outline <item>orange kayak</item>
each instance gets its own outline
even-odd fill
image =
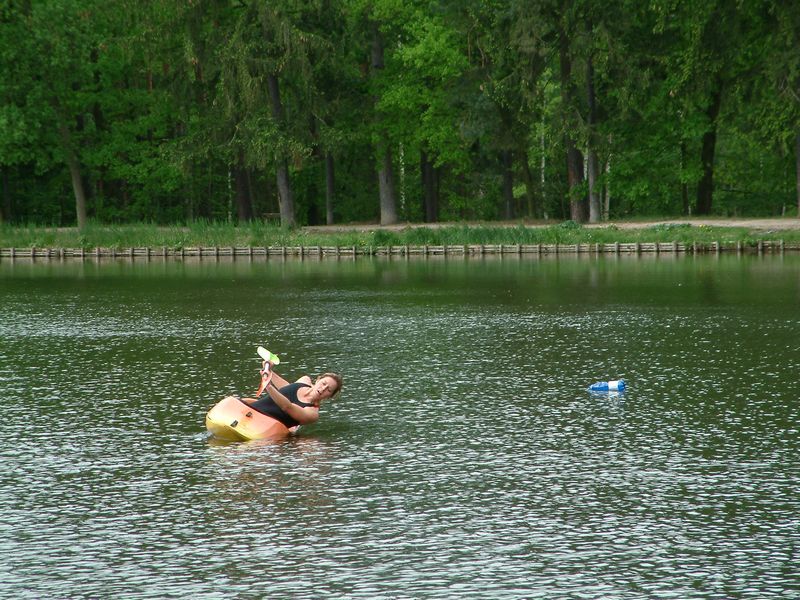
[[[208,411],[205,421],[207,429],[216,437],[224,440],[237,441],[243,441],[269,439],[281,439],[287,437],[295,428],[290,429],[275,419],[258,411],[234,396],[228,396],[220,401]]]

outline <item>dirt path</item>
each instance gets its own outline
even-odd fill
[[[667,224],[689,224],[693,226],[741,227],[757,231],[800,230],[800,218],[772,218],[750,219],[718,218],[677,218],[675,219],[636,221],[615,221],[596,224],[586,224],[585,227],[608,227],[612,225],[620,229],[638,229]],[[411,223],[407,223],[385,226],[374,224],[363,224],[320,226],[307,226],[302,229],[312,233],[361,232],[379,230],[398,231],[410,228],[435,228],[467,226],[506,227],[518,227],[521,222],[486,221],[482,222]],[[538,221],[525,223],[525,227],[544,227],[558,224],[558,222],[549,222]]]
[[[741,227],[753,230],[800,230],[800,219],[794,218],[773,218],[751,219],[730,219],[716,218],[700,219],[682,218],[669,220],[646,222],[625,222],[615,223],[616,226],[622,229],[630,229],[648,227],[660,224],[689,224],[695,226],[734,227]]]

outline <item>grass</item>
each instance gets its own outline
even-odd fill
[[[695,226],[688,224],[663,224],[621,229],[614,226],[587,228],[571,221],[549,226],[454,225],[431,228],[417,226],[394,230],[375,227],[364,231],[310,231],[298,228],[290,229],[271,224],[257,222],[241,225],[226,223],[200,221],[182,226],[160,226],[147,224],[117,225],[92,224],[82,231],[72,228],[25,227],[0,225],[0,248],[94,248],[165,247],[173,249],[202,246],[206,247],[289,246],[355,246],[359,247],[399,245],[546,244],[668,242],[708,244],[714,241],[752,245],[761,240],[783,240],[789,243],[800,243],[800,229],[774,231],[752,231],[743,227]]]

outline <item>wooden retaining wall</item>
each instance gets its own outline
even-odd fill
[[[241,247],[227,246],[177,248],[83,248],[0,248],[0,258],[47,258],[51,259],[70,258],[165,258],[239,256],[321,257],[326,256],[472,256],[518,254],[638,254],[685,253],[690,254],[725,253],[781,253],[800,250],[800,243],[787,244],[781,240],[760,242],[750,245],[737,243],[714,242],[702,244],[684,244],[679,242],[591,244],[480,244],[433,246],[254,246]]]
[[[372,256],[450,256],[518,255],[595,254],[639,254],[684,253],[689,254],[712,253],[783,253],[787,251],[800,251],[800,243],[787,244],[782,241],[762,241],[752,245],[737,243],[714,242],[702,244],[685,244],[677,242],[590,244],[475,245],[376,246],[372,247],[340,246],[237,247],[191,247],[176,249],[163,247],[155,248],[142,247],[121,249],[113,248],[0,248],[0,259],[29,258],[33,259],[96,258],[135,258],[232,257],[343,257]]]

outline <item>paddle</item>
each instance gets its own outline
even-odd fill
[[[280,364],[280,358],[276,355],[272,353],[262,346],[258,346],[257,352],[262,359],[267,362],[271,362],[275,365]]]
[[[261,371],[261,383],[255,396],[257,399],[266,388],[270,381],[273,375],[272,366],[280,364],[280,358],[266,349],[262,346],[258,346],[257,352],[264,362],[263,368]]]

